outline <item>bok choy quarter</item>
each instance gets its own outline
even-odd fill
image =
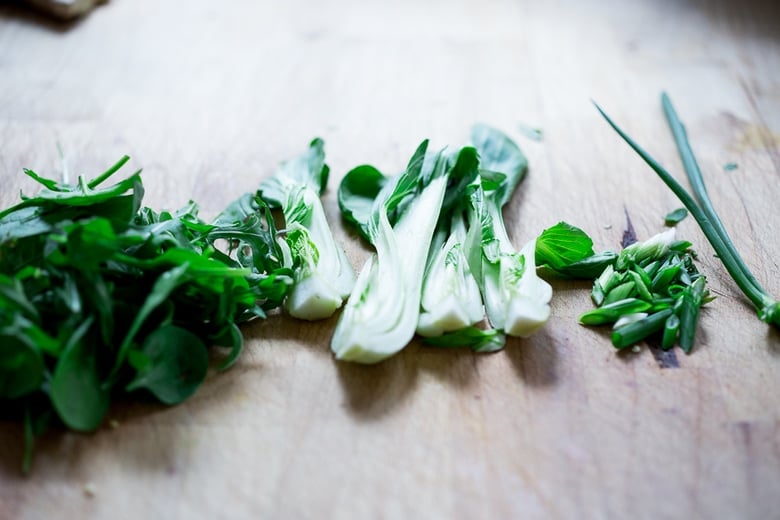
[[[402,350],[413,337],[419,318],[422,283],[429,249],[447,185],[446,158],[442,152],[428,153],[428,142],[424,141],[413,155],[405,171],[397,177],[387,178],[372,166],[361,166],[347,173],[339,188],[339,203],[345,218],[357,224],[363,235],[377,249],[364,266],[340,317],[332,338],[331,347],[338,359],[366,363],[378,362]]]

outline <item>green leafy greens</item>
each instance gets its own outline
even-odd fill
[[[420,313],[421,292],[426,261],[433,233],[441,208],[448,179],[446,158],[442,152],[427,153],[428,141],[424,142],[416,149],[404,173],[388,179],[371,166],[361,166],[347,173],[339,190],[339,203],[345,218],[355,223],[376,250],[363,267],[338,322],[331,341],[331,348],[338,359],[368,363],[378,362],[400,351],[413,337]],[[363,176],[368,176],[368,181],[364,183]]]
[[[358,166],[345,176],[339,188],[339,202],[344,218],[355,225],[363,237],[376,247],[377,253],[362,271],[334,334],[332,347],[338,358],[362,362],[377,362],[395,353],[408,343],[416,330],[427,344],[443,347],[467,346],[480,353],[503,349],[506,334],[527,337],[544,324],[549,316],[550,286],[536,275],[533,240],[518,252],[512,246],[504,225],[502,210],[527,171],[527,160],[515,143],[500,131],[478,124],[472,129],[471,144],[452,154],[428,153],[426,141],[417,149],[404,173],[387,177],[371,165]],[[477,326],[486,316],[493,328],[485,330]]]
[[[284,254],[285,264],[294,270],[294,284],[285,301],[285,307],[292,316],[312,320],[326,318],[332,315],[353,288],[355,274],[342,248],[336,244],[326,219],[324,210],[319,198],[326,186],[330,168],[325,163],[324,145],[322,139],[315,139],[305,154],[283,164],[273,176],[262,183],[259,193],[265,201],[282,208],[286,225],[286,240],[280,242]]]
[[[527,159],[516,144],[504,134],[484,125],[477,125],[472,129],[471,140],[480,155],[480,175],[469,191],[469,236],[466,242],[469,263],[480,288],[487,316],[491,326],[513,336],[529,337],[545,324],[550,314],[549,302],[552,296],[552,287],[536,275],[535,240],[531,240],[518,251],[513,246],[506,231],[502,210],[527,172],[528,164]]]
[[[237,325],[266,315],[267,310],[280,306],[293,284],[293,271],[281,262],[283,257],[270,211],[260,197],[247,195],[234,202],[209,225],[198,217],[198,206],[192,202],[175,212],[157,212],[141,205],[143,194],[140,170],[112,185],[102,187],[129,159],[125,157],[91,181],[80,176],[74,185],[48,179],[28,169],[24,172],[43,186],[38,194],[0,212],[0,399],[5,413],[24,420],[26,443],[25,468],[29,467],[33,439],[54,417],[73,430],[88,431],[99,427],[114,395],[144,389],[165,404],[177,404],[192,395],[207,375],[209,344],[230,347],[230,352],[220,368],[226,368],[236,360],[244,344]]]

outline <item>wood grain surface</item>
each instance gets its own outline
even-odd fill
[[[400,169],[419,141],[428,136],[438,146],[463,144],[471,123],[485,122],[511,133],[530,158],[531,172],[504,213],[511,237],[518,246],[561,219],[592,233],[598,249],[618,247],[627,209],[641,239],[663,230],[663,215],[681,205],[600,119],[590,100],[595,100],[677,175],[683,173],[660,109],[659,93],[667,89],[686,123],[715,202],[749,264],[771,293],[780,295],[778,222],[780,193],[780,9],[777,2],[690,1],[411,1],[190,1],[114,0],[75,24],[55,25],[13,3],[0,3],[0,201],[5,208],[33,185],[20,173],[23,166],[54,176],[60,169],[59,144],[74,172],[97,173],[126,152],[144,171],[148,206],[175,208],[194,198],[208,217],[271,174],[278,162],[301,152],[313,136],[323,136],[333,175],[323,204],[354,266],[359,268],[370,252],[339,219],[334,188],[346,170],[367,161],[389,171]],[[328,347],[336,319],[310,324],[277,315],[243,329],[249,346],[237,367],[211,376],[191,401],[171,409],[151,404],[117,403],[107,423],[92,436],[54,431],[38,442],[31,476],[20,475],[22,439],[19,425],[0,422],[0,519],[115,518],[777,518],[780,510],[780,336],[756,318],[690,218],[678,230],[700,251],[700,265],[718,298],[702,314],[697,349],[663,369],[650,350],[616,356],[605,331],[580,327],[576,317],[590,306],[588,284],[555,282],[552,319],[532,340],[510,340],[505,351],[492,355],[437,350],[414,343],[384,364],[369,367],[335,362]],[[520,124],[544,129],[541,143],[522,137]]]

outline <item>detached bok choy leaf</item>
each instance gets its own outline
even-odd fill
[[[421,292],[427,257],[436,223],[439,217],[447,183],[446,159],[442,152],[427,153],[428,142],[424,141],[413,155],[405,171],[399,176],[389,179],[370,166],[359,167],[347,173],[339,189],[339,204],[346,218],[358,225],[364,235],[376,249],[376,253],[365,264],[337,324],[331,343],[331,348],[338,359],[367,363],[378,362],[400,351],[413,338],[420,311]]]
[[[505,227],[502,211],[503,206],[509,201],[515,189],[527,172],[527,160],[515,143],[501,132],[479,124],[473,129],[471,139],[480,155],[480,176],[470,187],[468,212],[470,229],[466,244],[469,263],[481,290],[487,316],[492,326],[512,336],[529,337],[546,323],[550,314],[549,302],[552,296],[552,289],[549,284],[537,276],[535,261],[535,240],[531,240],[518,252],[511,243]]]
[[[355,279],[354,272],[343,250],[336,242],[326,219],[320,196],[324,192],[329,174],[329,168],[325,163],[324,144],[321,139],[315,139],[305,154],[284,163],[278,171],[261,185],[259,192],[262,198],[270,204],[282,209],[286,225],[286,239],[280,241],[284,257],[284,264],[294,270],[294,284],[284,303],[285,308],[291,316],[309,320],[328,318],[339,308],[352,289]]]
[[[466,189],[479,175],[477,150],[472,147],[465,147],[460,150],[449,172],[448,186],[439,221],[430,251],[422,289],[421,310],[416,332],[425,338],[439,337],[443,334],[468,328],[484,320],[484,311],[479,287],[468,263],[465,244],[467,233],[465,214]],[[449,338],[453,346],[474,346],[475,341],[481,344],[483,340],[476,331],[471,333],[454,335]],[[497,344],[494,333],[490,345]],[[447,343],[447,338],[435,344]],[[427,339],[427,344],[434,344]]]

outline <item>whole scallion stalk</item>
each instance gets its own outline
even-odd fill
[[[664,92],[661,97],[662,105],[668,122],[671,129],[688,178],[693,190],[693,196],[665,169],[646,151],[629,136],[596,104],[596,107],[609,124],[638,155],[650,166],[682,202],[697,222],[732,278],[757,310],[759,319],[780,328],[780,302],[771,296],[757,281],[735,248],[711,202],[700,171],[689,143],[684,126],[680,120],[668,96]]]

